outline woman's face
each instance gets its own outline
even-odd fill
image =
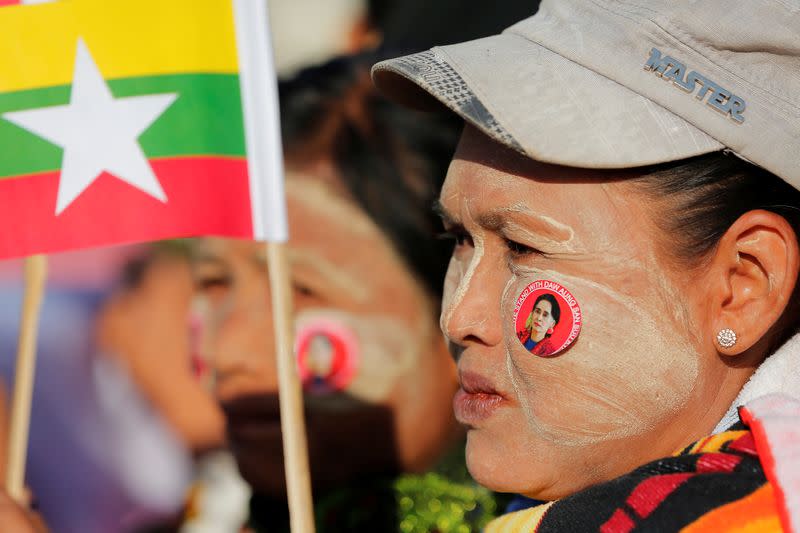
[[[555,326],[555,321],[552,315],[552,304],[546,300],[540,300],[534,307],[532,311],[532,336],[538,340],[540,340],[545,336],[549,329]]]
[[[455,369],[436,324],[430,299],[373,222],[334,186],[321,180],[290,174],[286,184],[291,238],[288,246],[298,332],[318,323],[348,340],[343,351],[357,352],[353,376],[342,383],[343,389],[306,395],[306,415],[312,475],[316,489],[364,474],[423,468],[439,453],[456,427],[450,404],[456,386]],[[204,324],[204,350],[216,373],[216,393],[228,420],[228,437],[244,477],[262,492],[282,497],[284,489],[271,307],[264,245],[246,241],[207,239],[201,243],[194,272],[202,293]],[[304,365],[312,376],[324,376],[334,364],[332,339],[312,333],[308,339]]]
[[[536,163],[496,144],[472,128],[466,128],[440,197],[444,221],[457,240],[446,279],[441,324],[455,357],[462,387],[453,401],[457,419],[468,428],[467,459],[471,473],[481,483],[496,490],[522,493],[545,499],[561,497],[599,481],[620,475],[643,463],[671,453],[713,428],[732,400],[715,398],[724,365],[710,355],[694,317],[701,302],[689,292],[691,273],[667,266],[655,226],[647,221],[648,202],[622,180],[611,180],[609,174]],[[579,337],[568,349],[554,357],[538,357],[525,349],[515,332],[514,305],[523,290],[533,281],[543,279],[559,283],[575,296],[584,320]],[[552,326],[549,303],[539,303],[532,319],[533,330]]]

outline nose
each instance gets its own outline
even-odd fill
[[[274,354],[271,311],[268,302],[256,302],[251,300],[235,306],[212,324],[204,335],[205,339],[204,345],[217,380],[218,392],[222,395],[236,392],[264,392],[277,390],[277,377]]]
[[[442,311],[441,322],[442,329],[449,342],[461,347],[466,347],[471,344],[480,344],[494,347],[502,342],[502,327],[500,314],[501,298],[506,281],[498,273],[503,271],[503,265],[497,264],[484,256],[481,249],[477,248],[467,268],[461,275],[457,285],[450,293],[445,295],[445,306]]]

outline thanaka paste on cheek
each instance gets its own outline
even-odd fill
[[[698,377],[699,356],[669,321],[654,318],[652,302],[638,300],[597,282],[552,271],[542,271],[531,268],[516,268],[503,296],[504,335],[507,353],[507,368],[515,391],[531,429],[544,438],[563,445],[583,445],[642,434],[663,422],[686,403]],[[579,339],[567,350],[553,358],[533,357],[518,340],[512,319],[517,295],[535,279],[550,279],[568,287],[581,304],[583,327]]]

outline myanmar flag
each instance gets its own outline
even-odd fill
[[[285,240],[285,211],[275,89],[264,2],[256,0],[59,0],[31,5],[12,5],[0,8],[0,227],[0,258],[114,243],[208,234],[275,240]]]

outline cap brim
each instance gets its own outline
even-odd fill
[[[723,145],[665,108],[617,83],[518,35],[507,33],[500,35],[431,50],[379,63],[373,67],[373,80],[382,93],[401,104],[420,109],[428,109],[441,103],[494,139],[542,162],[586,168],[628,168],[682,159],[724,149]]]

